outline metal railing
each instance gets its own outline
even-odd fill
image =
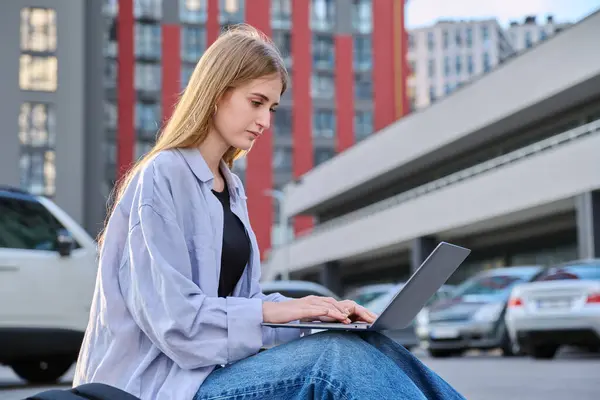
[[[401,193],[318,225],[308,231],[301,232],[295,237],[296,241],[309,237],[313,234],[329,230],[353,220],[359,219],[388,209],[397,205],[403,203],[482,174],[516,162],[572,141],[600,132],[600,119],[594,121],[532,144],[498,157],[489,160]]]

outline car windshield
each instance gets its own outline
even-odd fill
[[[383,290],[379,290],[381,291],[372,291],[360,294],[356,296],[353,300],[358,304],[364,306],[369,303],[379,298],[387,293],[387,291]]]
[[[498,274],[471,278],[457,288],[455,292],[453,293],[454,297],[475,296],[479,296],[500,297],[504,295],[517,283],[530,279],[531,277],[514,274],[508,274],[504,275]]]
[[[536,281],[559,280],[574,280],[578,279],[591,280],[600,280],[600,264],[596,265],[592,264],[593,265],[582,265],[551,268],[535,279]]]
[[[396,287],[382,294],[364,305],[364,307],[371,311],[375,313],[381,313],[391,300],[398,290],[400,288]]]

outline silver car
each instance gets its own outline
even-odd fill
[[[505,318],[510,337],[517,348],[539,359],[552,359],[561,345],[580,346],[596,351],[600,348],[600,259],[587,261],[577,261],[550,268],[532,282],[515,286],[511,293]]]

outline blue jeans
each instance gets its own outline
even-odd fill
[[[212,372],[199,388],[194,400],[272,399],[345,399],[349,400],[382,399],[465,399],[440,377],[424,365],[406,349],[382,334],[376,333],[358,333],[329,331],[316,334],[276,347]]]

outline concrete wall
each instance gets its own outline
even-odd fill
[[[600,149],[600,132],[588,136],[484,173],[372,214],[297,239],[286,248],[273,252],[267,267],[286,264],[293,270],[301,270],[333,261],[359,257],[363,258],[387,248],[408,249],[413,239],[443,233],[445,238],[452,238],[451,232],[475,234],[477,229],[484,231],[512,224],[522,223],[528,220],[565,211],[565,207],[575,209],[575,196],[600,188],[600,172],[597,149]]]

